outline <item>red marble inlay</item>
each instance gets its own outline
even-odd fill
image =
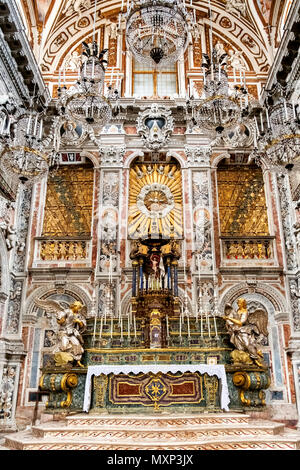
[[[119,382],[118,385],[118,395],[121,396],[140,396],[140,385],[136,384],[130,384],[126,382]]]
[[[177,384],[173,384],[171,385],[172,391],[170,395],[176,395],[180,396],[184,395],[184,396],[188,395],[192,396],[195,394],[194,383],[195,382],[182,382],[184,383]]]

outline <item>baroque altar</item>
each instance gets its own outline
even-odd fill
[[[179,242],[173,239],[147,238],[133,241],[131,254],[132,266],[132,294],[127,316],[115,309],[110,283],[105,294],[107,309],[102,316],[89,317],[85,307],[76,302],[67,308],[54,301],[37,301],[38,305],[55,314],[59,323],[58,342],[51,359],[43,368],[40,383],[40,390],[49,394],[46,413],[69,412],[109,413],[204,412],[263,410],[265,405],[265,391],[270,385],[269,372],[259,348],[259,340],[267,334],[267,313],[261,310],[248,314],[245,299],[238,299],[238,311],[226,304],[224,315],[217,314],[202,307],[194,312],[189,310],[187,300],[182,301],[178,295],[178,262],[180,258]]]

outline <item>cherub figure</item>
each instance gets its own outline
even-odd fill
[[[257,309],[254,313],[249,314],[247,308],[247,302],[243,297],[237,300],[238,308],[236,312],[229,303],[225,307],[225,317],[227,330],[230,334],[230,340],[236,349],[232,353],[234,363],[244,363],[249,364],[254,363],[260,367],[264,366],[262,353],[259,349],[259,340],[261,336],[266,337],[268,336],[267,324],[268,322],[268,316],[267,312],[261,309]]]
[[[87,311],[80,301],[76,301],[66,307],[66,302],[62,303],[51,299],[44,300],[40,299],[35,300],[36,305],[43,309],[48,313],[56,315],[56,318],[59,328],[55,345],[52,350],[56,364],[57,365],[65,365],[70,362],[76,361],[77,365],[83,367],[80,361],[84,352],[82,334],[86,329],[87,325],[86,320],[86,315]]]
[[[228,62],[228,63],[232,68],[237,70],[238,71],[245,71],[246,69],[246,67],[243,60],[243,55],[242,51],[235,51],[231,49],[228,52],[228,57],[229,55]]]
[[[67,0],[67,1],[64,8],[62,12],[62,15],[66,15],[67,17],[74,13],[75,11],[79,16],[80,19],[82,15],[81,8],[82,6],[85,10],[91,7],[91,0]]]

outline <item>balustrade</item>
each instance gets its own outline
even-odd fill
[[[64,260],[75,261],[86,260],[88,256],[89,240],[84,240],[72,239],[67,240],[57,239],[49,239],[45,240],[38,240],[39,247],[38,248],[39,259],[45,261],[66,261]]]

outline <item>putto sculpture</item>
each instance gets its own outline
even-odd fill
[[[86,320],[87,310],[85,306],[83,306],[81,302],[76,301],[68,305],[66,302],[60,302],[50,299],[43,300],[41,299],[36,299],[35,302],[37,306],[43,309],[50,314],[55,314],[57,322],[59,326],[57,333],[55,344],[53,347],[52,351],[56,365],[62,366],[76,361],[76,365],[83,367],[80,361],[84,351],[82,334],[86,329],[87,324]]]
[[[262,352],[259,348],[263,338],[268,337],[268,331],[267,327],[268,321],[268,313],[260,308],[251,313],[248,312],[246,299],[241,298],[237,300],[238,309],[235,311],[230,304],[226,304],[225,309],[225,314],[224,318],[226,322],[226,326],[230,336],[230,341],[236,348],[231,354],[234,364],[255,364],[260,367],[264,366],[263,356]]]

